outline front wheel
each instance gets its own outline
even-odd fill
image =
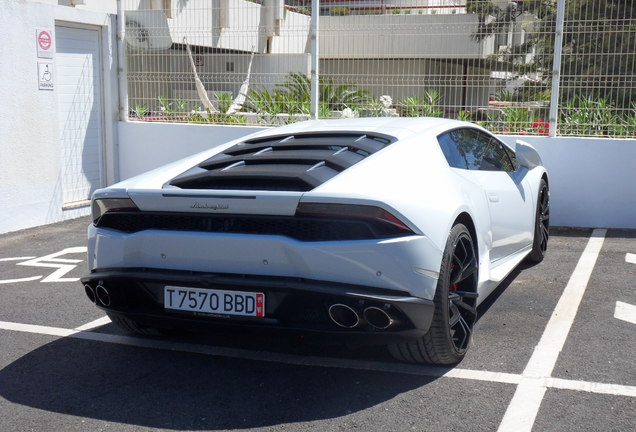
[[[429,332],[420,339],[393,344],[388,347],[392,355],[398,360],[416,363],[429,363],[442,365],[455,364],[461,361],[466,353],[471,339],[473,327],[477,317],[476,302],[477,292],[478,261],[470,231],[462,224],[457,224],[450,230],[442,261],[434,300],[435,308],[433,319]]]

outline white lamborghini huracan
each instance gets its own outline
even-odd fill
[[[482,128],[470,123],[436,118],[367,118],[361,119],[307,121],[267,130],[217,147],[94,193],[88,244],[89,274],[82,278],[86,294],[118,324],[131,331],[147,333],[163,329],[280,329],[354,339],[359,343],[386,344],[397,359],[417,363],[453,364],[459,362],[467,351],[479,305],[522,260],[542,261],[548,243],[549,209],[548,177],[537,151],[520,141],[513,150]]]

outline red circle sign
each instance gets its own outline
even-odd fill
[[[38,34],[38,43],[41,49],[46,50],[48,50],[51,46],[51,38],[52,40],[50,33],[46,31],[43,31]]]

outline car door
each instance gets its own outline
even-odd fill
[[[448,132],[438,137],[442,149],[452,167],[462,170],[462,174],[482,187],[490,212],[492,243],[490,257],[493,262],[506,257],[516,252],[532,243],[534,216],[534,200],[528,183],[525,179],[525,168],[517,169],[513,152],[493,136],[475,128],[460,128]]]

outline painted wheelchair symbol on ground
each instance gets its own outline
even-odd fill
[[[85,260],[79,259],[59,258],[63,256],[74,254],[86,254],[88,248],[83,247],[71,247],[55,253],[40,257],[27,256],[17,257],[0,258],[0,263],[5,262],[16,262],[16,265],[20,266],[44,268],[52,268],[56,270],[47,275],[39,275],[21,278],[11,279],[0,279],[0,284],[7,284],[34,281],[39,280],[44,283],[57,282],[76,282],[80,278],[67,278],[63,277],[76,268],[78,264]]]

